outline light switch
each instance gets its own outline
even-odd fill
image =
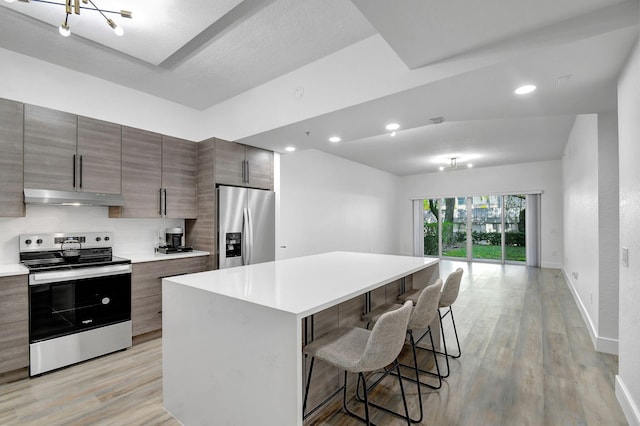
[[[629,267],[629,249],[626,247],[622,247],[622,263],[623,267]]]

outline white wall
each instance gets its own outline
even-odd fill
[[[113,249],[115,255],[125,255],[129,253],[141,253],[152,254],[158,240],[158,234],[163,228],[178,226],[184,227],[184,220],[172,219],[108,219],[108,207],[72,206],[61,206],[27,205],[25,218],[0,218],[0,264],[11,263],[17,263],[19,259],[18,251],[19,245],[18,234],[64,232],[113,232]]]
[[[167,135],[194,141],[205,139],[200,130],[203,125],[199,111],[91,76],[7,50],[0,47],[0,97],[26,103],[50,108],[156,132]]]
[[[563,157],[564,226],[564,243],[563,266],[565,277],[569,282],[593,338],[597,335],[599,316],[598,302],[599,264],[599,238],[598,219],[599,215],[598,176],[598,117],[595,113],[577,116],[566,146]]]
[[[598,345],[603,351],[617,353],[619,300],[619,184],[617,111],[598,114],[598,181],[599,207],[598,211],[599,267],[599,316],[598,330],[599,340]],[[615,346],[606,350],[607,341]]]
[[[619,179],[620,191],[620,246],[629,248],[629,267],[620,267],[620,279],[619,352],[619,373],[616,379],[616,394],[631,425],[640,425],[640,334],[638,330],[640,322],[640,172],[638,165],[640,153],[640,40],[620,76],[618,84]]]
[[[338,250],[394,254],[398,253],[393,225],[396,221],[394,197],[398,179],[394,175],[315,150],[308,150],[280,156],[280,216],[278,246],[287,246],[277,250],[277,258],[281,259]]]
[[[396,201],[400,210],[397,220],[400,250],[402,254],[412,255],[412,198],[425,197],[487,195],[498,193],[517,193],[533,191],[543,191],[541,198],[541,263],[542,267],[560,268],[562,248],[562,206],[561,161],[549,161],[488,168],[482,168],[408,176],[401,178]]]

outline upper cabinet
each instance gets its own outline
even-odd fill
[[[273,152],[220,139],[216,139],[215,146],[215,165],[214,170],[216,183],[264,189],[273,189]]]
[[[163,215],[172,218],[195,218],[197,214],[196,179],[196,161],[197,147],[196,143],[163,135],[162,140],[162,169]]]
[[[0,153],[0,207],[0,217],[19,217],[24,216],[25,212],[23,200],[23,104],[5,99],[0,99]]]
[[[24,108],[24,187],[29,188],[74,191],[82,191],[106,193],[121,193],[121,131],[119,125],[74,115],[64,112],[26,104]]]
[[[79,116],[77,131],[77,149],[79,174],[78,179],[78,189],[92,192],[121,194],[121,126],[116,124]]]
[[[109,217],[147,218],[160,217],[162,213],[161,198],[161,183],[162,141],[160,134],[123,126],[122,131],[122,193],[125,203],[124,207],[109,207]]]
[[[72,114],[26,104],[24,105],[24,187],[29,188],[72,191],[76,189],[77,175],[77,160],[76,156],[77,138],[77,116]]]
[[[139,129],[122,127],[122,194],[125,201],[124,207],[110,207],[109,217],[146,218],[162,217],[175,218],[195,218],[197,214],[196,183],[196,143],[178,139]]]

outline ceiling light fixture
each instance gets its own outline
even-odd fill
[[[58,28],[60,34],[65,37],[70,36],[71,31],[68,20],[70,14],[80,15],[81,9],[93,11],[100,13],[105,19],[107,23],[118,37],[124,35],[124,30],[115,23],[112,19],[108,18],[105,14],[117,14],[124,18],[132,18],[132,12],[124,10],[116,11],[101,9],[91,0],[64,0],[64,2],[58,2],[46,0],[18,0],[23,3],[38,2],[66,7],[65,8],[66,13],[64,21]],[[4,0],[10,4],[17,0]],[[87,5],[82,7],[81,3]]]
[[[329,138],[329,141],[333,143],[336,143],[341,141],[341,138],[336,136],[334,136]]]
[[[292,152],[296,151],[296,148],[292,146],[289,146],[284,149],[288,152]]]
[[[536,86],[535,85],[527,84],[529,85],[524,85],[519,87],[515,89],[514,93],[518,95],[522,95],[530,93],[536,90]]]
[[[466,166],[458,165],[458,158],[456,157],[451,157],[448,165],[446,166],[440,166],[439,169],[441,171],[451,171],[459,169],[468,168],[472,168],[472,164],[468,163]]]
[[[391,123],[387,125],[386,124],[386,129],[392,131],[398,130],[400,127],[400,125],[396,123]]]

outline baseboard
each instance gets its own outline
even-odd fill
[[[562,269],[562,265],[560,263],[552,262],[542,262],[541,265],[542,268],[553,269]]]
[[[618,347],[619,343],[618,339],[614,339],[602,337],[597,337],[596,339],[595,346],[597,351],[600,352],[614,355],[618,355],[619,351]]]
[[[573,282],[563,267],[562,269],[562,273],[576,304],[586,326],[595,349],[600,352],[616,355],[618,354],[618,347],[619,341],[616,339],[607,338],[598,336],[596,328],[591,319],[585,306],[579,296]]]
[[[640,426],[640,411],[634,400],[632,398],[619,375],[615,375],[615,391],[616,397],[630,426]]]

